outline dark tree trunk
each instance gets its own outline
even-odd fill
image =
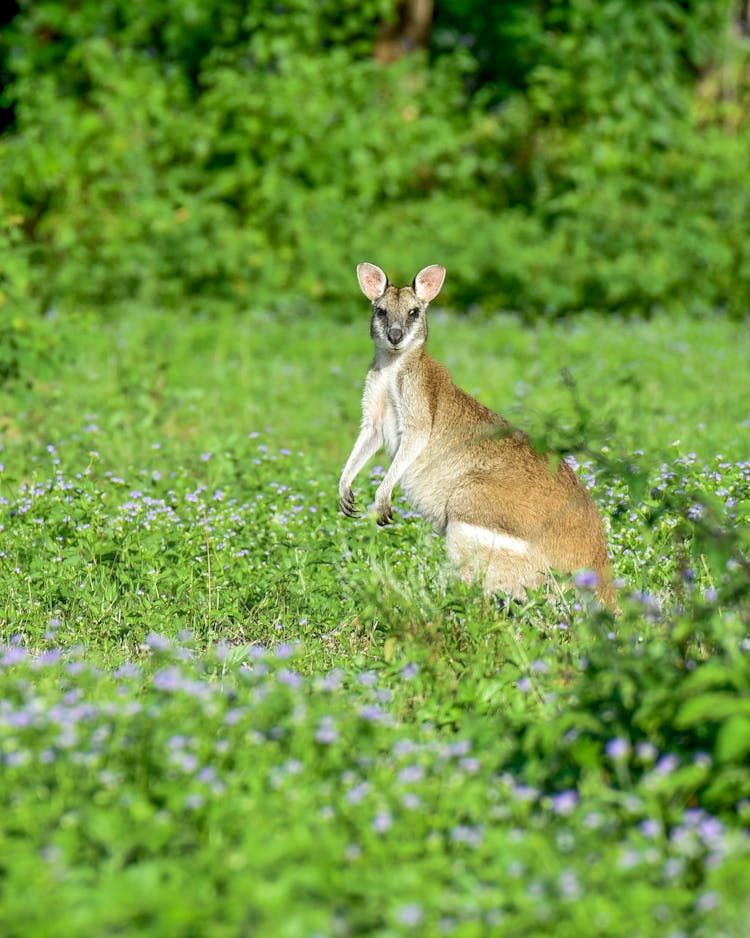
[[[401,0],[396,7],[397,18],[395,22],[382,25],[375,43],[374,55],[377,60],[384,62],[392,62],[410,51],[427,48],[429,43],[433,14],[434,0]]]

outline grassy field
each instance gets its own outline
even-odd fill
[[[449,577],[442,542],[400,502],[391,529],[337,514],[336,478],[358,431],[360,387],[371,355],[365,302],[357,324],[252,314],[215,321],[133,312],[108,323],[88,316],[6,323],[0,330],[0,759],[0,935],[326,936],[331,935],[737,936],[747,934],[750,806],[750,530],[750,341],[745,324],[716,319],[625,321],[593,316],[528,328],[509,315],[489,321],[432,314],[431,348],[463,387],[561,453],[572,453],[603,511],[621,590],[623,617],[615,622],[564,581],[507,615],[494,601]],[[371,502],[385,455],[359,481],[360,504]]]

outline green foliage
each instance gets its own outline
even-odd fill
[[[336,477],[356,430],[361,376],[367,361],[366,323],[321,330],[318,319],[255,314],[211,319],[132,310],[111,323],[94,316],[21,317],[13,325],[17,373],[0,385],[0,886],[0,933],[21,936],[110,934],[404,935],[408,934],[598,936],[686,934],[743,938],[746,928],[750,774],[748,770],[750,485],[743,420],[747,420],[747,335],[737,322],[657,317],[650,323],[582,316],[572,326],[433,317],[433,341],[461,384],[546,439],[558,451],[573,449],[608,525],[624,613],[616,623],[564,584],[509,611],[447,575],[443,542],[400,504],[392,530],[336,514]],[[384,469],[375,465],[358,487],[365,505]],[[716,385],[711,427],[705,428],[705,384]]]
[[[543,215],[566,249],[560,251],[577,272],[568,279],[579,291],[566,302],[572,307],[652,309],[679,295],[688,307],[726,308],[743,313],[748,307],[746,251],[739,233],[747,209],[748,177],[739,150],[746,148],[746,127],[735,136],[715,119],[700,127],[693,110],[693,88],[684,80],[685,73],[703,66],[710,55],[726,55],[727,4],[696,4],[693,11],[663,3],[657,16],[652,5],[581,3],[577,30],[559,40],[558,62],[538,68],[532,75],[529,97],[537,114],[546,117],[550,127],[540,131]],[[578,133],[560,133],[563,123],[577,124]]]
[[[362,935],[429,933],[573,935],[663,934],[664,926],[692,926],[697,934],[739,935],[748,906],[740,882],[731,880],[748,860],[747,842],[707,812],[652,816],[636,796],[621,806],[602,795],[546,794],[527,785],[504,766],[502,742],[460,734],[448,739],[434,728],[392,719],[383,707],[391,683],[386,673],[334,670],[307,679],[287,648],[223,647],[195,662],[189,637],[172,645],[151,634],[139,662],[108,676],[72,655],[25,658],[18,647],[6,650],[2,666],[4,707],[0,730],[6,762],[0,783],[4,875],[0,919],[5,934],[43,935],[53,914],[60,935],[136,930],[145,935],[232,934],[248,926],[258,935],[298,935],[318,931]]]
[[[729,22],[731,2],[694,0],[679,3],[661,2],[646,6],[614,0],[602,3],[591,0],[567,0],[550,3],[529,3],[524,0],[509,0],[500,11],[479,0],[440,0],[436,5],[437,48],[449,54],[456,41],[465,38],[478,62],[480,82],[501,98],[554,77],[555,94],[563,93],[562,98],[548,97],[553,112],[575,118],[595,107],[608,112],[613,98],[594,95],[591,79],[596,72],[595,84],[609,83],[612,94],[622,93],[621,78],[625,76],[642,88],[652,82],[654,66],[660,73],[688,80],[712,59],[717,38]],[[650,57],[652,70],[648,75],[632,75],[633,68],[642,70]],[[607,60],[606,53],[618,49],[616,61]]]
[[[728,0],[699,3],[570,0],[563,4],[504,4],[488,18],[486,4],[438,3],[433,56],[413,55],[385,68],[370,59],[378,22],[393,16],[394,2],[286,4],[281,12],[271,3],[77,3],[25,3],[3,37],[4,103],[14,108],[15,122],[0,139],[4,186],[0,212],[0,291],[15,310],[116,306],[129,299],[172,308],[201,310],[253,305],[283,307],[321,301],[347,315],[342,299],[353,265],[367,256],[403,278],[438,258],[451,269],[446,301],[522,310],[527,317],[595,309],[650,312],[659,308],[722,309],[741,316],[750,302],[750,263],[744,231],[749,199],[746,45],[730,35]]]

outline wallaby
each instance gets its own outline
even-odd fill
[[[339,481],[339,507],[345,515],[356,517],[352,483],[367,461],[384,445],[392,461],[375,494],[375,508],[378,525],[391,523],[391,500],[395,484],[400,484],[410,504],[446,536],[447,552],[465,580],[481,579],[486,592],[502,591],[514,599],[524,599],[527,590],[545,583],[552,569],[567,573],[586,568],[596,573],[599,599],[616,612],[616,601],[601,516],[588,492],[571,467],[533,449],[528,436],[454,385],[446,368],[426,353],[428,304],[440,293],[445,277],[445,267],[435,264],[422,269],[409,287],[395,288],[380,267],[366,262],[356,267],[360,288],[372,303],[371,335],[376,352],[365,381],[361,430]]]

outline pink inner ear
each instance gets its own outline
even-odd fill
[[[438,294],[443,284],[446,272],[444,267],[440,265],[432,265],[420,271],[415,280],[415,291],[419,299],[429,303]]]
[[[385,274],[378,266],[368,263],[360,263],[357,268],[357,275],[361,289],[368,298],[373,301],[382,295],[385,291],[388,282]]]

